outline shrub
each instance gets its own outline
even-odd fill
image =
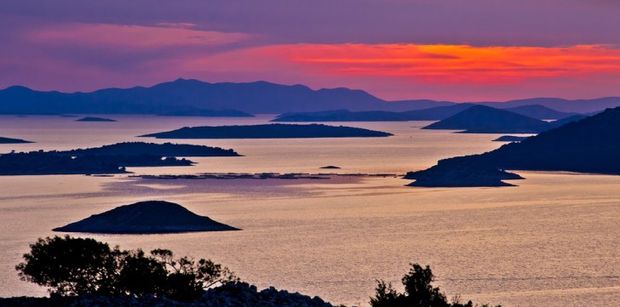
[[[433,286],[434,276],[429,266],[423,267],[418,264],[411,264],[410,271],[401,279],[405,289],[405,293],[400,293],[395,290],[392,285],[383,281],[378,281],[375,297],[370,299],[371,306],[376,307],[474,307],[472,301],[462,304],[456,298],[450,303],[439,288]],[[483,307],[488,305],[481,305]]]
[[[139,297],[149,295],[183,301],[194,300],[204,294],[204,289],[219,283],[225,283],[237,281],[236,277],[226,268],[209,260],[203,259],[196,260],[186,257],[176,259],[171,251],[163,249],[155,249],[148,255],[141,250],[121,250],[117,247],[111,249],[108,244],[91,239],[56,236],[52,238],[39,239],[36,243],[30,245],[31,251],[23,256],[25,262],[16,265],[20,278],[49,288],[51,293],[63,296],[72,296],[88,294],[111,295],[127,295]]]

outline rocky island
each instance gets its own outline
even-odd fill
[[[250,139],[273,138],[333,138],[356,137],[387,137],[393,135],[390,133],[360,128],[341,126],[331,126],[319,124],[300,125],[290,124],[266,124],[262,125],[250,125],[216,126],[186,127],[171,131],[142,135],[142,137],[152,137],[166,139]]]
[[[118,207],[100,214],[95,215],[71,224],[53,229],[58,232],[75,232],[94,233],[117,234],[151,234],[174,233],[208,231],[220,231],[239,230],[238,228],[232,227],[215,221],[207,217],[197,215],[178,204],[164,201],[146,201]]]
[[[573,172],[609,174],[620,174],[620,143],[617,138],[620,133],[620,106],[581,120],[571,122],[560,127],[543,132],[536,136],[530,137],[521,141],[504,145],[498,149],[483,154],[452,158],[439,161],[437,165],[423,171],[410,173],[406,178],[410,179],[423,180],[415,185],[455,187],[453,186],[486,186],[493,185],[497,186],[506,185],[501,180],[510,179],[515,179],[513,175],[508,175],[504,170],[566,171]],[[467,170],[467,176],[454,176],[450,175],[461,170]],[[484,182],[471,181],[470,177],[485,178]]]
[[[116,120],[106,118],[98,117],[85,117],[78,119],[75,121],[82,122],[116,122]]]

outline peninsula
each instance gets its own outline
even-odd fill
[[[94,148],[79,149],[64,151],[37,151],[16,153],[14,152],[0,155],[0,175],[41,175],[64,174],[105,174],[126,173],[126,167],[151,167],[174,166],[190,166],[195,163],[186,159],[179,159],[175,157],[240,156],[234,150],[221,148],[197,145],[173,144],[169,143],[157,144],[135,142],[133,143],[120,143]]]
[[[32,143],[32,142],[21,139],[14,138],[0,137],[0,144],[17,144]]]
[[[546,131],[518,142],[507,144],[491,152],[475,155],[452,158],[439,161],[437,165],[423,171],[409,173],[405,178],[418,180],[413,185],[452,187],[457,186],[472,186],[507,185],[501,180],[517,178],[513,175],[509,175],[505,170],[567,171],[572,172],[611,174],[620,174],[620,145],[617,141],[620,130],[620,106],[581,120],[574,121],[554,129]],[[467,176],[454,176],[450,175],[461,170],[466,170]],[[485,180],[476,180],[481,178]]]

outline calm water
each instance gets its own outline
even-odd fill
[[[109,178],[78,176],[0,176],[0,296],[46,294],[43,289],[18,280],[14,268],[31,242],[42,236],[53,235],[50,229],[120,205],[147,199],[163,199],[178,202],[196,212],[242,229],[238,232],[161,235],[93,236],[124,248],[169,248],[180,254],[211,258],[228,266],[244,279],[263,287],[271,285],[322,297],[336,303],[366,305],[378,277],[397,283],[411,261],[431,265],[438,276],[438,284],[450,294],[506,306],[575,306],[612,305],[620,299],[620,177],[608,176],[521,172],[527,179],[512,188],[429,189],[403,187],[408,181],[395,178],[342,178],[326,181],[243,180],[141,181],[122,175]],[[418,129],[427,123],[407,122],[403,123],[346,123],[355,126],[393,132],[395,137],[364,139],[247,140],[180,140],[184,143],[216,145],[236,149],[243,157],[194,159],[200,164],[187,168],[143,168],[131,170],[141,174],[167,174],[171,173],[289,171],[319,172],[322,165],[337,165],[344,168],[339,172],[400,173],[430,166],[441,158],[490,150],[501,145],[490,141],[498,135],[471,135]],[[74,118],[46,117],[0,117],[0,135],[33,140],[36,144],[0,145],[0,151],[46,149],[67,149],[140,139],[137,135],[185,126],[267,122],[270,116],[247,119],[223,119],[115,116],[117,123],[95,123],[73,122]]]

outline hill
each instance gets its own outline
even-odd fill
[[[500,108],[511,108],[530,105],[539,105],[559,111],[571,113],[579,113],[586,114],[620,106],[620,97],[603,97],[605,98],[585,99],[579,99],[573,100],[558,98],[532,98],[506,101],[504,102],[498,102],[484,103],[485,105]]]
[[[422,129],[460,130],[466,133],[537,133],[545,130],[549,128],[549,124],[543,121],[518,114],[509,111],[497,109],[486,106],[473,106],[455,115],[427,126]]]
[[[239,230],[239,229],[217,222],[207,217],[197,215],[178,204],[164,201],[145,201],[119,207],[64,226],[53,229],[53,231],[117,234],[139,234],[172,233],[206,231],[216,231]]]
[[[384,132],[352,127],[338,126],[332,126],[316,124],[304,125],[282,124],[267,124],[265,125],[251,125],[217,126],[187,127],[171,131],[142,135],[142,137],[149,137],[173,139],[247,139],[270,138],[331,138],[354,137],[384,137],[391,136],[392,134]]]
[[[579,114],[575,115],[564,118],[559,119],[555,121],[549,122],[549,126],[552,128],[556,128],[567,124],[573,122],[579,121],[588,117],[589,116]]]
[[[575,113],[562,112],[540,105],[526,105],[522,106],[507,108],[505,110],[509,111],[529,117],[542,120],[560,119],[569,117],[575,115]]]
[[[506,170],[568,171],[575,172],[611,174],[620,174],[620,142],[618,136],[620,132],[620,107],[611,109],[587,118],[569,123],[554,129],[543,132],[536,136],[525,139],[520,142],[507,144],[496,150],[484,154],[460,157],[442,160],[435,166],[423,171],[410,173],[408,178],[413,179],[425,177],[427,185],[438,184],[445,187],[441,179],[454,170],[464,169],[474,174],[478,173],[499,172],[502,176],[495,176],[494,180],[497,184],[501,183]],[[467,182],[461,182],[460,178],[452,177],[449,186],[472,186]],[[433,178],[438,178],[437,182],[433,182]]]

